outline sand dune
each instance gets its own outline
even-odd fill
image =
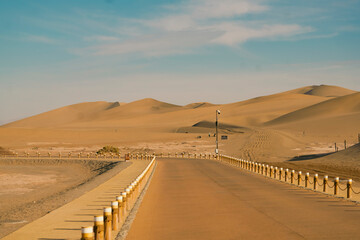
[[[360,93],[352,93],[354,94],[347,95],[333,99],[328,100],[293,112],[289,113],[277,118],[270,121],[266,123],[267,125],[282,124],[297,121],[320,118],[350,114],[360,112]]]
[[[127,117],[125,118],[136,116],[150,114],[161,113],[178,110],[182,108],[181,106],[176,105],[163,102],[151,98],[148,98],[132,102],[122,106],[114,108],[108,111],[99,117],[98,119],[104,120],[105,119],[110,119],[120,117]]]
[[[358,143],[344,150],[339,151],[319,158],[316,158],[312,160],[308,160],[308,163],[314,163],[325,164],[330,165],[328,164],[335,165],[339,165],[351,167],[355,167],[359,169],[357,170],[360,170],[360,143]]]
[[[216,127],[215,122],[207,121],[201,121],[189,127],[182,127],[178,129],[177,128],[177,132],[196,133],[208,133],[212,134],[216,132]],[[244,127],[231,124],[228,124],[223,122],[217,126],[220,133],[243,133],[250,130],[249,128]]]
[[[194,103],[184,106],[180,106],[159,101],[149,98],[125,104],[104,102],[83,103],[67,106],[8,124],[2,127],[19,127],[32,128],[57,127],[86,128],[117,127],[134,127],[138,125],[152,127],[156,124],[175,128],[192,125],[197,122],[204,120],[209,121],[213,120],[215,110],[220,109],[226,112],[222,117],[224,121],[230,124],[248,126],[259,125],[265,122],[290,112],[327,100],[330,98],[289,92],[285,92],[229,104],[217,105],[205,102]],[[309,86],[306,91],[313,89]]]
[[[293,93],[309,95],[325,97],[336,97],[343,96],[351,94],[356,93],[356,91],[336,86],[326,85],[312,85],[314,86],[309,86],[296,89],[285,92],[286,93]]]
[[[205,102],[199,102],[197,103],[192,103],[184,106],[184,108],[194,109],[197,108],[209,107],[216,106],[216,105],[211,103]]]
[[[100,101],[102,102],[89,102],[76,104],[64,107],[47,112],[27,118],[4,125],[3,127],[41,127],[52,127],[61,125],[69,123],[76,121],[87,121],[107,110],[113,108],[116,103],[112,103],[106,102]]]
[[[61,108],[5,125],[0,128],[0,146],[11,148],[39,146],[70,146],[114,144],[159,141],[172,141],[176,139],[194,139],[200,134],[214,133],[213,123],[215,119],[215,111],[220,108],[221,112],[219,119],[221,132],[233,133],[231,139],[226,142],[226,149],[235,155],[246,156],[260,160],[264,158],[274,159],[279,156],[283,159],[297,153],[291,150],[297,148],[304,149],[309,142],[333,142],[338,139],[353,139],[359,129],[360,111],[359,103],[360,93],[351,94],[339,97],[327,97],[349,93],[353,91],[337,87],[321,85],[323,86],[310,86],[289,91],[233,103],[218,105],[202,102],[180,106],[163,102],[148,98],[125,104],[120,103],[100,102],[77,104]],[[231,126],[240,126],[244,128],[235,128]],[[289,151],[280,150],[288,147]],[[222,126],[230,127],[222,130]],[[255,149],[250,145],[259,146]],[[212,138],[206,138],[211,142]]]

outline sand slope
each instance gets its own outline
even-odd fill
[[[291,122],[296,121],[301,121],[306,119],[310,119],[323,118],[331,116],[336,116],[348,114],[355,113],[360,111],[360,93],[355,93],[353,94],[347,95],[333,99],[332,99],[292,112],[284,115],[268,122],[265,124],[282,124]]]
[[[286,93],[295,93],[309,95],[325,97],[336,97],[348,95],[357,92],[352,90],[336,86],[326,85],[315,85],[311,86],[308,86],[292,90],[285,92]]]
[[[91,119],[105,111],[113,108],[120,105],[119,103],[112,103],[100,101],[101,102],[89,102],[76,104],[67,106],[37,115],[17,121],[4,125],[4,127],[41,127],[52,127],[61,125],[69,123],[76,121],[86,121]]]
[[[328,97],[318,96],[315,94],[303,94],[310,91],[319,91],[326,92],[325,89],[330,88],[333,92],[335,87],[321,87],[321,88],[307,87],[301,90],[291,91],[256,98],[244,101],[229,104],[217,105],[205,102],[194,103],[184,106],[180,106],[159,101],[149,98],[136,101],[126,104],[103,102],[99,102],[83,103],[67,106],[21,120],[2,126],[5,127],[44,128],[49,127],[95,128],[108,127],[135,127],[138,125],[148,127],[154,127],[154,125],[165,126],[175,129],[181,127],[189,126],[201,121],[213,121],[215,109],[220,109],[226,113],[220,117],[229,124],[249,126],[258,125],[262,123],[291,112],[329,99]]]

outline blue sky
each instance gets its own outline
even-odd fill
[[[0,0],[0,124],[73,103],[102,100],[128,102],[147,97],[178,104],[202,101],[217,103],[227,103],[313,84],[330,84],[360,90],[360,1],[352,0],[337,1],[327,0],[277,0],[273,1],[259,0],[185,0],[181,1],[147,0],[80,0],[76,1],[34,0]]]

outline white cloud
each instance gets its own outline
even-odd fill
[[[249,13],[255,13],[262,12],[268,9],[268,7],[264,5],[259,4],[257,0],[248,1],[250,0],[220,0],[222,1],[216,0],[193,0],[188,3],[185,8],[188,11],[196,18],[202,18],[206,19],[211,18],[217,18],[232,17]]]
[[[117,55],[131,53],[141,53],[147,56],[156,56],[174,54],[180,54],[189,51],[192,47],[200,46],[209,41],[209,39],[214,39],[219,36],[222,32],[212,31],[185,31],[181,32],[177,32],[165,33],[158,35],[154,35],[142,36],[142,38],[130,40],[112,44],[105,44],[88,49],[96,55]]]
[[[290,24],[274,22],[263,20],[264,21],[251,22],[243,20],[245,14],[260,14],[271,9],[260,1],[254,0],[188,0],[176,5],[167,6],[168,13],[148,19],[127,19],[125,22],[138,34],[126,37],[112,36],[95,36],[87,38],[98,41],[99,44],[79,52],[85,52],[94,55],[117,55],[135,53],[151,56],[186,53],[191,51],[197,47],[218,44],[216,45],[236,46],[252,39],[282,39],[314,31],[311,27],[294,24]]]
[[[214,43],[229,45],[236,45],[242,43],[251,39],[263,39],[287,37],[290,36],[304,33],[311,32],[312,28],[308,27],[304,27],[295,24],[291,25],[264,25],[257,28],[250,28],[243,25],[239,25],[235,23],[230,22],[226,22],[221,24],[216,28],[224,30],[224,34],[218,38],[213,40]]]

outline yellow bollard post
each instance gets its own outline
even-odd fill
[[[112,238],[112,209],[111,207],[108,207],[104,208],[104,230],[105,240],[111,240]]]
[[[93,227],[91,226],[89,227],[82,227],[81,230],[81,240],[94,240],[94,236]]]
[[[301,184],[301,177],[302,173],[300,170],[298,173],[298,186],[302,185]]]
[[[103,215],[99,215],[94,217],[94,234],[95,240],[104,240],[104,219]]]
[[[338,193],[339,178],[340,177],[336,177],[334,180],[334,195],[337,195]]]
[[[283,168],[280,168],[279,173],[279,180],[281,181],[282,180],[282,176]]]
[[[329,176],[325,175],[323,181],[323,192],[326,192],[326,187],[328,179],[328,177]]]
[[[130,189],[128,188],[125,189],[125,190],[127,198],[127,206],[126,204],[127,208],[127,212],[130,212],[132,202],[131,201]]]
[[[269,167],[270,166],[266,165],[265,172],[265,176],[267,176],[268,175],[268,171]]]
[[[350,198],[351,196],[352,181],[352,179],[348,179],[347,184],[347,198]]]
[[[120,225],[123,221],[124,223],[124,217],[125,215],[123,203],[123,197],[121,196],[117,196],[116,199],[118,202],[119,214],[119,218],[118,220],[120,221],[118,221]]]
[[[178,156],[177,152],[176,154],[175,152],[175,158],[179,157]]]
[[[313,178],[314,184],[313,189],[316,190],[317,189],[318,175],[319,174],[314,174],[314,180]]]
[[[124,215],[124,219],[126,219],[127,213],[127,204],[128,206],[127,198],[127,194],[126,192],[122,192],[121,194],[123,198]]]
[[[269,174],[270,178],[272,178],[273,170],[273,166],[270,166],[270,173]]]
[[[275,167],[274,170],[274,177],[276,180],[276,178],[278,171],[278,167]]]
[[[291,173],[291,184],[295,183],[294,182],[294,180],[295,170],[292,170]]]
[[[112,230],[117,231],[119,228],[119,212],[118,203],[117,201],[113,201],[111,202],[112,212]]]
[[[308,186],[309,179],[310,175],[309,177],[309,173],[308,171],[305,175],[305,188],[309,187]]]
[[[289,169],[286,169],[285,172],[285,182],[287,182],[288,175],[289,171]]]

